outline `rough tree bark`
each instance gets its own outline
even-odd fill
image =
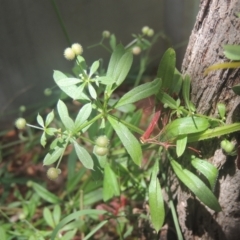
[[[240,83],[240,70],[220,70],[212,72],[206,76],[203,75],[204,70],[212,64],[227,61],[229,61],[224,57],[222,45],[227,44],[240,44],[240,20],[236,15],[240,10],[240,0],[202,0],[194,28],[191,35],[182,66],[182,70],[183,74],[189,74],[192,80],[192,100],[197,106],[198,112],[212,115],[216,115],[216,104],[223,101],[227,106],[227,122],[229,123],[240,119],[233,119],[236,113],[240,112],[240,101],[239,97],[235,95],[231,89],[232,86]],[[209,161],[216,165],[219,169],[219,175],[218,182],[216,186],[216,192],[223,212],[216,213],[208,209],[184,191],[179,192],[177,211],[179,215],[180,223],[185,239],[194,239],[235,240],[240,239],[240,171],[236,167],[235,161],[236,157],[226,157],[219,149],[213,154],[208,144],[209,149],[204,149],[210,154]]]

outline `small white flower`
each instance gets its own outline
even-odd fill
[[[75,57],[75,52],[71,49],[73,48],[66,48],[64,52],[64,57],[68,60],[73,60]]]
[[[142,33],[145,34],[147,34],[150,28],[148,26],[144,26],[142,29]]]
[[[75,43],[73,44],[72,44],[71,48],[76,55],[81,55],[83,53],[83,49],[81,45],[79,43]]]
[[[138,46],[136,46],[132,48],[132,53],[135,55],[139,55],[141,52],[141,48]]]
[[[102,32],[102,36],[105,38],[109,38],[110,36],[110,32],[106,30]]]

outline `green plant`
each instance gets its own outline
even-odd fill
[[[74,149],[79,160],[85,168],[96,171],[100,169],[103,175],[103,185],[102,197],[105,202],[116,196],[120,196],[122,192],[127,193],[129,197],[137,198],[140,194],[149,199],[151,221],[156,231],[160,231],[165,219],[165,208],[161,188],[166,188],[169,195],[169,201],[179,240],[182,239],[171,194],[169,190],[169,180],[166,176],[166,172],[173,171],[180,181],[190,189],[198,199],[210,208],[219,212],[221,208],[213,192],[218,173],[218,169],[206,161],[199,158],[197,152],[190,143],[225,135],[240,130],[240,123],[226,125],[224,121],[224,106],[219,106],[219,112],[220,118],[214,118],[196,113],[195,105],[190,101],[190,76],[182,76],[175,67],[175,51],[171,48],[166,51],[160,63],[156,77],[153,81],[138,85],[139,79],[142,75],[144,67],[140,69],[133,89],[117,99],[113,96],[127,78],[133,61],[132,50],[136,46],[143,50],[148,50],[152,43],[145,39],[145,35],[152,35],[153,31],[147,31],[145,27],[142,34],[134,35],[135,39],[125,47],[121,43],[117,45],[115,36],[111,34],[109,42],[112,52],[106,72],[101,61],[95,61],[89,68],[82,56],[78,55],[73,70],[74,75],[63,73],[59,71],[54,71],[53,78],[61,90],[72,99],[82,104],[74,120],[70,115],[66,103],[60,99],[57,104],[57,111],[60,121],[55,116],[54,110],[50,112],[45,119],[39,114],[36,119],[40,127],[27,124],[27,126],[34,127],[43,131],[40,142],[44,148],[51,139],[50,149],[42,163],[47,166],[57,163],[54,169],[55,174],[52,178],[56,176],[65,151],[71,145]],[[155,96],[155,114],[149,126],[145,132],[138,128],[141,112],[135,110],[134,103],[150,96]],[[57,225],[52,223],[49,210],[45,210],[45,216],[49,216],[47,222],[54,228],[52,239],[56,236],[58,230],[71,220],[84,214],[106,214],[106,211],[99,212],[95,209],[80,211],[68,216]],[[147,163],[146,172],[136,175],[135,173],[140,166],[144,167],[142,150],[150,149],[154,153]],[[42,196],[48,196],[48,201],[59,203],[58,199],[46,192]],[[150,138],[156,124],[161,129],[158,135]],[[45,192],[42,188],[34,183],[30,183],[40,192]],[[107,219],[95,228],[98,229],[107,223]],[[135,134],[142,135],[139,142]],[[103,39],[110,36],[104,32]],[[106,136],[104,140],[98,138],[102,135]],[[147,178],[151,179],[148,187]],[[207,182],[202,180],[202,176],[206,178]],[[97,162],[94,156],[92,152],[96,154]],[[76,56],[71,54],[70,59]],[[144,55],[144,61],[146,65],[146,59]],[[122,235],[122,229],[118,233]],[[104,45],[105,49],[111,50]],[[135,190],[130,189],[133,185]],[[197,173],[197,169],[201,176]],[[158,178],[159,174],[162,178]]]

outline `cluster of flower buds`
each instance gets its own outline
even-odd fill
[[[75,44],[72,44],[71,48],[69,47],[64,50],[64,57],[68,60],[73,60],[77,55],[81,55],[83,53],[83,49],[81,45],[77,43],[73,43]]]
[[[96,144],[94,148],[94,151],[96,155],[101,156],[105,156],[108,152],[108,148],[109,140],[107,136],[103,135],[101,136],[100,136],[96,139],[95,144]]]

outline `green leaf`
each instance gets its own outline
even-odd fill
[[[177,176],[203,203],[215,211],[221,211],[221,208],[216,197],[214,195],[210,190],[198,177],[188,170],[183,168],[182,167],[179,163],[172,159],[171,159],[170,163],[174,171]]]
[[[99,61],[95,61],[92,65],[90,69],[89,78],[96,72],[99,67]]]
[[[2,226],[0,226],[0,234],[1,240],[6,240],[10,238],[7,238],[6,231],[6,229]]]
[[[55,226],[54,227],[59,223],[61,216],[61,209],[59,205],[55,205],[53,211],[53,213],[52,214]]]
[[[46,127],[53,121],[54,117],[54,111],[53,110],[47,115],[45,125]]]
[[[47,143],[46,139],[46,135],[45,132],[43,132],[41,137],[40,142],[43,147],[45,147],[46,143]]]
[[[107,223],[108,223],[108,220],[103,220],[105,221],[102,221],[95,227],[91,230],[91,232],[86,235],[83,240],[87,240],[91,238],[89,237],[91,237],[101,228]]]
[[[178,157],[180,157],[184,152],[186,148],[187,142],[187,137],[186,135],[182,135],[177,139],[176,144],[176,152]]]
[[[117,134],[126,150],[129,154],[133,161],[139,166],[140,166],[142,159],[142,150],[139,142],[135,137],[129,130],[127,127],[120,122],[114,119],[112,116],[108,116],[108,120]]]
[[[63,101],[59,99],[57,106],[58,113],[63,124],[64,124],[65,128],[69,130],[73,130],[74,126],[74,122],[73,121],[69,116],[67,107]]]
[[[97,95],[96,91],[93,86],[89,83],[88,86],[88,90],[90,94],[90,96],[94,99],[98,98],[97,97]]]
[[[116,80],[113,78],[113,74],[118,63],[125,51],[123,46],[122,45],[118,45],[114,50],[111,56],[110,61],[108,67],[106,76],[114,79],[114,81]]]
[[[47,154],[44,159],[43,161],[43,165],[50,165],[57,161],[64,152],[65,150],[65,148],[61,148],[57,146],[56,146],[53,151],[50,152],[52,153],[47,153]]]
[[[44,128],[44,121],[42,117],[40,117],[42,116],[38,114],[37,119],[38,124],[42,127]]]
[[[162,87],[166,92],[167,90],[170,95],[173,93],[175,85],[173,82],[174,76],[176,59],[176,55],[174,49],[170,48],[164,53],[164,54],[159,65],[159,67],[157,73],[157,77],[161,79],[162,79]]]
[[[86,122],[86,121],[89,117],[91,115],[92,109],[92,104],[90,103],[88,103],[84,105],[80,110],[75,120],[75,130],[79,129],[82,124]]]
[[[52,136],[59,131],[57,130],[59,129],[53,128],[47,128],[43,131],[45,131],[45,133],[51,136]]]
[[[89,169],[93,169],[93,160],[91,156],[86,149],[82,147],[75,141],[73,141],[74,147],[77,155],[80,161],[83,165],[84,167]]]
[[[66,77],[68,78],[63,78],[57,81],[57,85],[60,87],[65,87],[75,85],[83,81],[77,78],[70,78]]]
[[[103,77],[98,77],[97,80],[102,84],[106,85],[110,85],[114,83],[115,81],[115,79],[111,77],[105,76],[101,76]]]
[[[116,49],[116,38],[114,34],[111,34],[109,43],[113,51]]]
[[[115,70],[114,71],[113,76],[115,80],[116,78],[116,85],[119,86],[120,86],[125,79],[131,67],[133,59],[132,53],[130,52],[126,52],[121,58],[118,63]]]
[[[109,164],[107,163],[106,163],[104,168],[104,172],[103,189],[103,200],[106,201],[110,199],[115,196],[119,196],[120,194],[119,183],[118,185],[117,177],[114,172],[111,168]]]
[[[149,83],[146,83],[139,86],[131,90],[122,96],[122,97],[117,103],[115,106],[115,108],[122,106],[126,104],[133,103],[150,96],[156,94],[159,90],[161,86],[161,80],[159,79],[155,79],[155,80]]]
[[[68,216],[61,220],[60,222],[53,231],[51,236],[51,240],[55,240],[58,232],[59,231],[68,223],[74,220],[79,219],[80,219],[80,217],[85,215],[89,216],[94,215],[102,215],[107,213],[107,211],[103,210],[89,209],[85,209],[87,210],[81,210],[68,215]]]
[[[54,222],[53,217],[49,209],[50,208],[44,207],[43,212],[43,216],[48,225],[53,228],[55,227],[55,223]]]
[[[60,199],[55,195],[50,192],[45,188],[38,184],[34,182],[30,182],[32,183],[32,186],[34,190],[38,195],[38,196],[42,198],[46,201],[50,203],[56,204],[60,202]]]
[[[174,95],[175,93],[177,96],[180,92],[182,87],[183,77],[182,79],[182,74],[175,68],[173,80],[173,87],[172,91]]]
[[[214,190],[216,182],[218,175],[218,169],[213,165],[205,160],[200,159],[196,158],[195,158],[191,160],[192,167],[193,166],[195,168],[205,176],[208,180],[212,190]]]
[[[158,101],[162,102],[162,103],[167,105],[168,107],[172,109],[176,109],[178,108],[178,104],[177,103],[171,96],[164,92],[159,92],[156,97],[157,97]]]
[[[190,102],[190,87],[191,83],[189,75],[186,75],[184,79],[183,84],[182,90],[183,98],[188,109],[189,110],[191,111]]]
[[[60,89],[73,99],[75,100],[76,99],[85,100],[89,100],[89,99],[83,91],[83,87],[82,85],[80,86],[72,85],[70,86],[59,86]],[[53,78],[57,85],[58,85],[58,83],[61,79],[65,79],[68,78],[66,75],[59,71],[54,71]]]
[[[156,161],[152,170],[152,174],[150,183],[149,188],[149,202],[151,221],[153,226],[156,231],[158,232],[161,228],[164,222],[165,216],[164,202],[163,199],[161,188],[159,180],[157,176],[159,171],[158,161]]]
[[[233,60],[240,60],[240,45],[225,45],[223,46],[224,50],[224,54],[228,59]]]
[[[232,89],[234,92],[236,94],[240,96],[240,84],[233,86]]]
[[[160,140],[165,142],[168,141],[172,141],[177,138],[181,137],[181,135],[186,135],[194,133],[202,132],[208,129],[210,125],[208,119],[199,117],[183,117],[185,118],[180,118],[173,121],[168,124],[163,130],[160,136]]]
[[[214,129],[209,129],[203,132],[193,134],[189,134],[188,137],[188,142],[194,142],[202,140],[204,140],[212,138],[217,137],[228,134],[240,131],[240,123],[232,123],[234,124],[229,124],[218,127],[212,128]]]

